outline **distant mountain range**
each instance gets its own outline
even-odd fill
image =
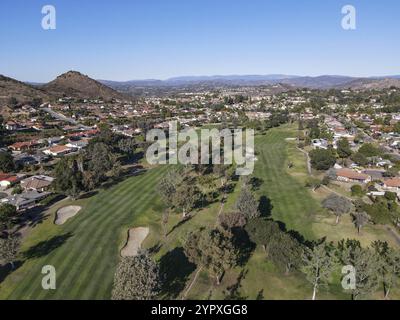
[[[400,88],[400,75],[381,77],[360,78],[336,75],[326,75],[314,77],[278,74],[264,75],[234,75],[196,76],[176,77],[165,80],[154,79],[125,81],[95,80],[76,71],[68,71],[47,84],[26,83],[4,76],[0,75],[0,105],[6,103],[10,97],[15,97],[21,102],[30,101],[34,98],[38,97],[44,100],[66,96],[77,98],[86,98],[97,99],[101,97],[106,100],[114,99],[127,100],[130,96],[135,95],[138,91],[153,88],[157,93],[157,88],[167,91],[173,88],[199,89],[204,87],[223,86],[279,86],[285,91],[295,88],[328,89],[347,89],[368,90],[395,87]]]
[[[209,76],[192,76],[176,77],[165,80],[157,80],[153,79],[145,80],[135,80],[122,82],[103,80],[97,80],[102,83],[120,91],[129,92],[129,89],[140,87],[161,87],[201,85],[220,85],[245,86],[272,85],[280,83],[296,87],[303,87],[315,89],[350,88],[354,86],[359,89],[363,89],[362,82],[369,85],[364,89],[373,89],[375,85],[379,88],[385,87],[385,85],[400,87],[400,75],[381,77],[361,78],[345,76],[331,75],[315,76],[317,77],[276,74],[270,75],[229,75],[225,76],[221,75]]]

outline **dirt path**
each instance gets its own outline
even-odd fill
[[[187,289],[182,297],[182,300],[185,300],[188,294],[195,283],[198,277],[198,276],[202,269],[202,267],[199,267],[192,281],[189,285]]]
[[[389,232],[391,234],[398,244],[399,246],[400,244],[400,235],[392,228],[388,226],[387,225],[387,229]]]
[[[311,164],[310,158],[308,153],[305,151],[297,147],[297,149],[303,153],[304,155],[305,153],[306,158],[307,170],[309,175],[312,175]]]
[[[344,195],[343,195],[332,189],[327,186],[323,185],[320,186],[327,190],[341,197],[343,197],[351,201],[353,201],[353,199]]]

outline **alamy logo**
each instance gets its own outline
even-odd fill
[[[146,141],[154,143],[147,149],[146,158],[149,164],[179,164],[190,165],[203,164],[226,164],[224,165],[236,164],[236,175],[251,175],[254,169],[254,163],[256,159],[254,153],[254,130],[248,129],[244,130],[240,129],[201,129],[197,131],[193,129],[186,129],[178,132],[178,126],[177,121],[170,121],[169,126],[168,139],[164,130],[158,129],[153,129],[148,132],[146,136]],[[180,142],[185,144],[178,147]]]
[[[341,24],[343,29],[346,30],[355,30],[356,28],[356,10],[354,6],[350,5],[344,5],[342,9],[342,14],[345,15],[342,19]]]
[[[344,275],[341,283],[344,290],[354,290],[356,287],[356,271],[353,265],[347,265],[342,267],[342,274]]]
[[[50,5],[45,5],[44,7],[43,5],[41,12],[45,15],[42,19],[41,25],[44,30],[55,30],[56,28],[56,10],[54,6]]]
[[[50,265],[47,265],[43,266],[41,273],[45,275],[42,279],[42,288],[45,290],[55,290],[56,288],[56,271],[54,266]]]

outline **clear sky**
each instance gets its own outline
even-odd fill
[[[363,76],[400,74],[400,0],[181,0],[0,0],[0,73],[24,81],[45,82],[68,70],[76,70],[98,79],[121,80],[164,78],[186,75],[245,74],[276,74],[312,75],[333,74]],[[347,4],[354,5],[357,11],[357,30],[347,31],[341,28],[342,7]],[[42,15],[41,10],[45,4],[55,5],[57,30],[43,30],[41,26]]]

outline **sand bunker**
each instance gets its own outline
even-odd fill
[[[79,206],[67,206],[58,210],[56,215],[56,219],[54,223],[57,225],[61,225],[63,224],[69,219],[75,216],[81,209],[81,207]]]
[[[149,233],[149,228],[145,227],[140,227],[136,228],[131,228],[128,233],[128,238],[127,242],[125,246],[121,251],[121,256],[126,257],[131,256],[135,256],[137,255],[142,243]]]

